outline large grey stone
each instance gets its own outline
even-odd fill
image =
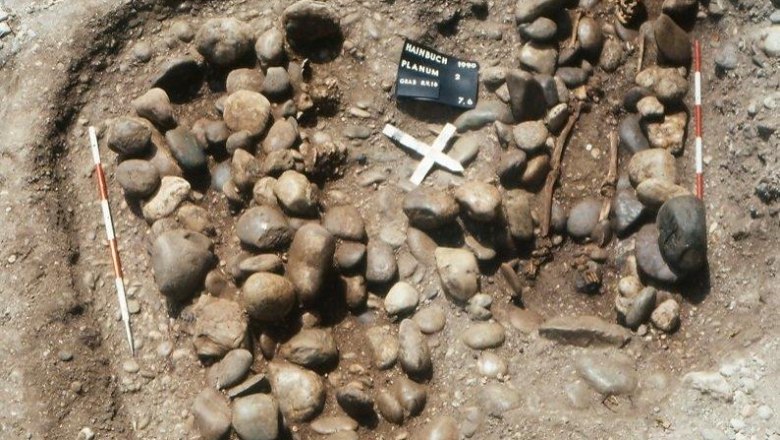
[[[175,229],[163,233],[154,242],[151,253],[151,262],[154,273],[154,279],[162,294],[174,301],[182,301],[190,298],[200,291],[203,287],[206,275],[214,264],[215,259],[211,249],[211,242],[207,237],[199,233],[182,229]]]
[[[658,213],[657,224],[659,233],[658,242],[661,254],[668,265],[676,272],[680,274],[690,274],[705,266],[707,255],[707,243],[706,212],[702,201],[692,195],[684,195],[672,198],[664,203]]]

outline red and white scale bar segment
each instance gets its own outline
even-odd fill
[[[125,287],[123,279],[123,272],[116,239],[115,232],[108,199],[108,188],[106,183],[105,174],[101,162],[95,128],[90,126],[88,130],[92,154],[95,165],[95,170],[101,203],[102,213],[115,276],[115,284],[120,311],[131,353],[134,354],[134,345],[127,302]]]
[[[695,81],[695,103],[694,107],[695,123],[695,161],[696,176],[695,191],[698,198],[703,200],[704,191],[703,162],[702,156],[703,152],[703,144],[702,135],[703,127],[701,101],[701,46],[699,40],[694,40],[694,65],[695,71],[694,75]]]

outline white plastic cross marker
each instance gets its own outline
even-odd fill
[[[416,139],[410,135],[389,124],[385,125],[383,130],[383,134],[405,147],[411,149],[424,157],[409,180],[416,185],[419,185],[428,173],[434,164],[438,164],[453,172],[461,173],[465,170],[458,161],[443,153],[444,149],[456,131],[456,127],[448,123],[430,146]]]

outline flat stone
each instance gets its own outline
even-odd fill
[[[518,0],[515,5],[515,19],[517,23],[525,23],[530,22],[541,16],[558,11],[562,7],[564,2],[561,0]]]
[[[303,329],[281,347],[280,354],[289,361],[302,366],[313,368],[332,363],[338,358],[338,350],[335,340],[329,331],[322,329],[313,328],[311,329]]]
[[[482,386],[479,396],[479,401],[486,413],[494,417],[503,418],[504,413],[519,408],[522,402],[522,397],[519,391],[506,385],[493,383]]]
[[[734,391],[725,378],[720,374],[716,372],[704,371],[694,371],[686,374],[683,378],[683,383],[689,386],[689,387],[702,393],[727,402],[732,402],[734,395]]]
[[[534,237],[534,226],[531,209],[531,194],[522,190],[511,190],[506,192],[502,206],[504,218],[511,236],[517,240],[526,241]]]
[[[471,134],[465,134],[467,135],[459,136],[447,153],[450,157],[464,165],[468,164],[476,158],[480,149],[480,147],[484,139],[478,136]]]
[[[342,431],[355,431],[358,427],[358,422],[349,417],[341,416],[321,416],[311,422],[310,426],[314,432],[324,435],[336,433]]]
[[[489,348],[493,348],[503,345],[505,338],[505,331],[503,325],[496,323],[479,323],[471,326],[464,331],[462,338],[465,344],[472,349],[481,350]]]
[[[544,318],[538,313],[532,310],[515,307],[510,307],[507,313],[510,325],[514,328],[525,334],[530,334],[539,329],[544,320]]]
[[[252,353],[244,349],[238,349],[228,352],[222,360],[210,367],[207,373],[208,382],[217,388],[222,389],[228,388],[237,384],[247,375],[251,366],[253,359]]]
[[[240,90],[245,90],[258,93],[262,92],[263,88],[263,84],[265,80],[265,76],[261,70],[249,68],[239,68],[231,71],[228,75],[226,79],[225,87],[228,95]]]
[[[595,390],[599,393],[606,396],[626,395],[631,393],[636,389],[638,382],[637,374],[630,361],[626,356],[621,356],[608,357],[603,355],[595,354],[581,357],[577,362],[577,370],[580,376]]]
[[[477,130],[489,124],[499,121],[505,123],[513,123],[513,118],[512,113],[506,104],[498,100],[481,100],[475,108],[464,112],[453,122],[458,133],[464,133],[471,130]]]
[[[689,195],[690,191],[682,187],[664,179],[655,178],[651,178],[644,181],[637,186],[637,197],[640,202],[652,209],[657,210],[668,200],[675,197],[685,195]]]
[[[567,316],[554,318],[544,322],[539,329],[540,336],[562,343],[572,345],[584,347],[591,346],[602,346],[606,345],[623,346],[630,340],[631,334],[627,329],[615,324],[608,323],[600,318],[593,316],[584,315],[580,316]]]

